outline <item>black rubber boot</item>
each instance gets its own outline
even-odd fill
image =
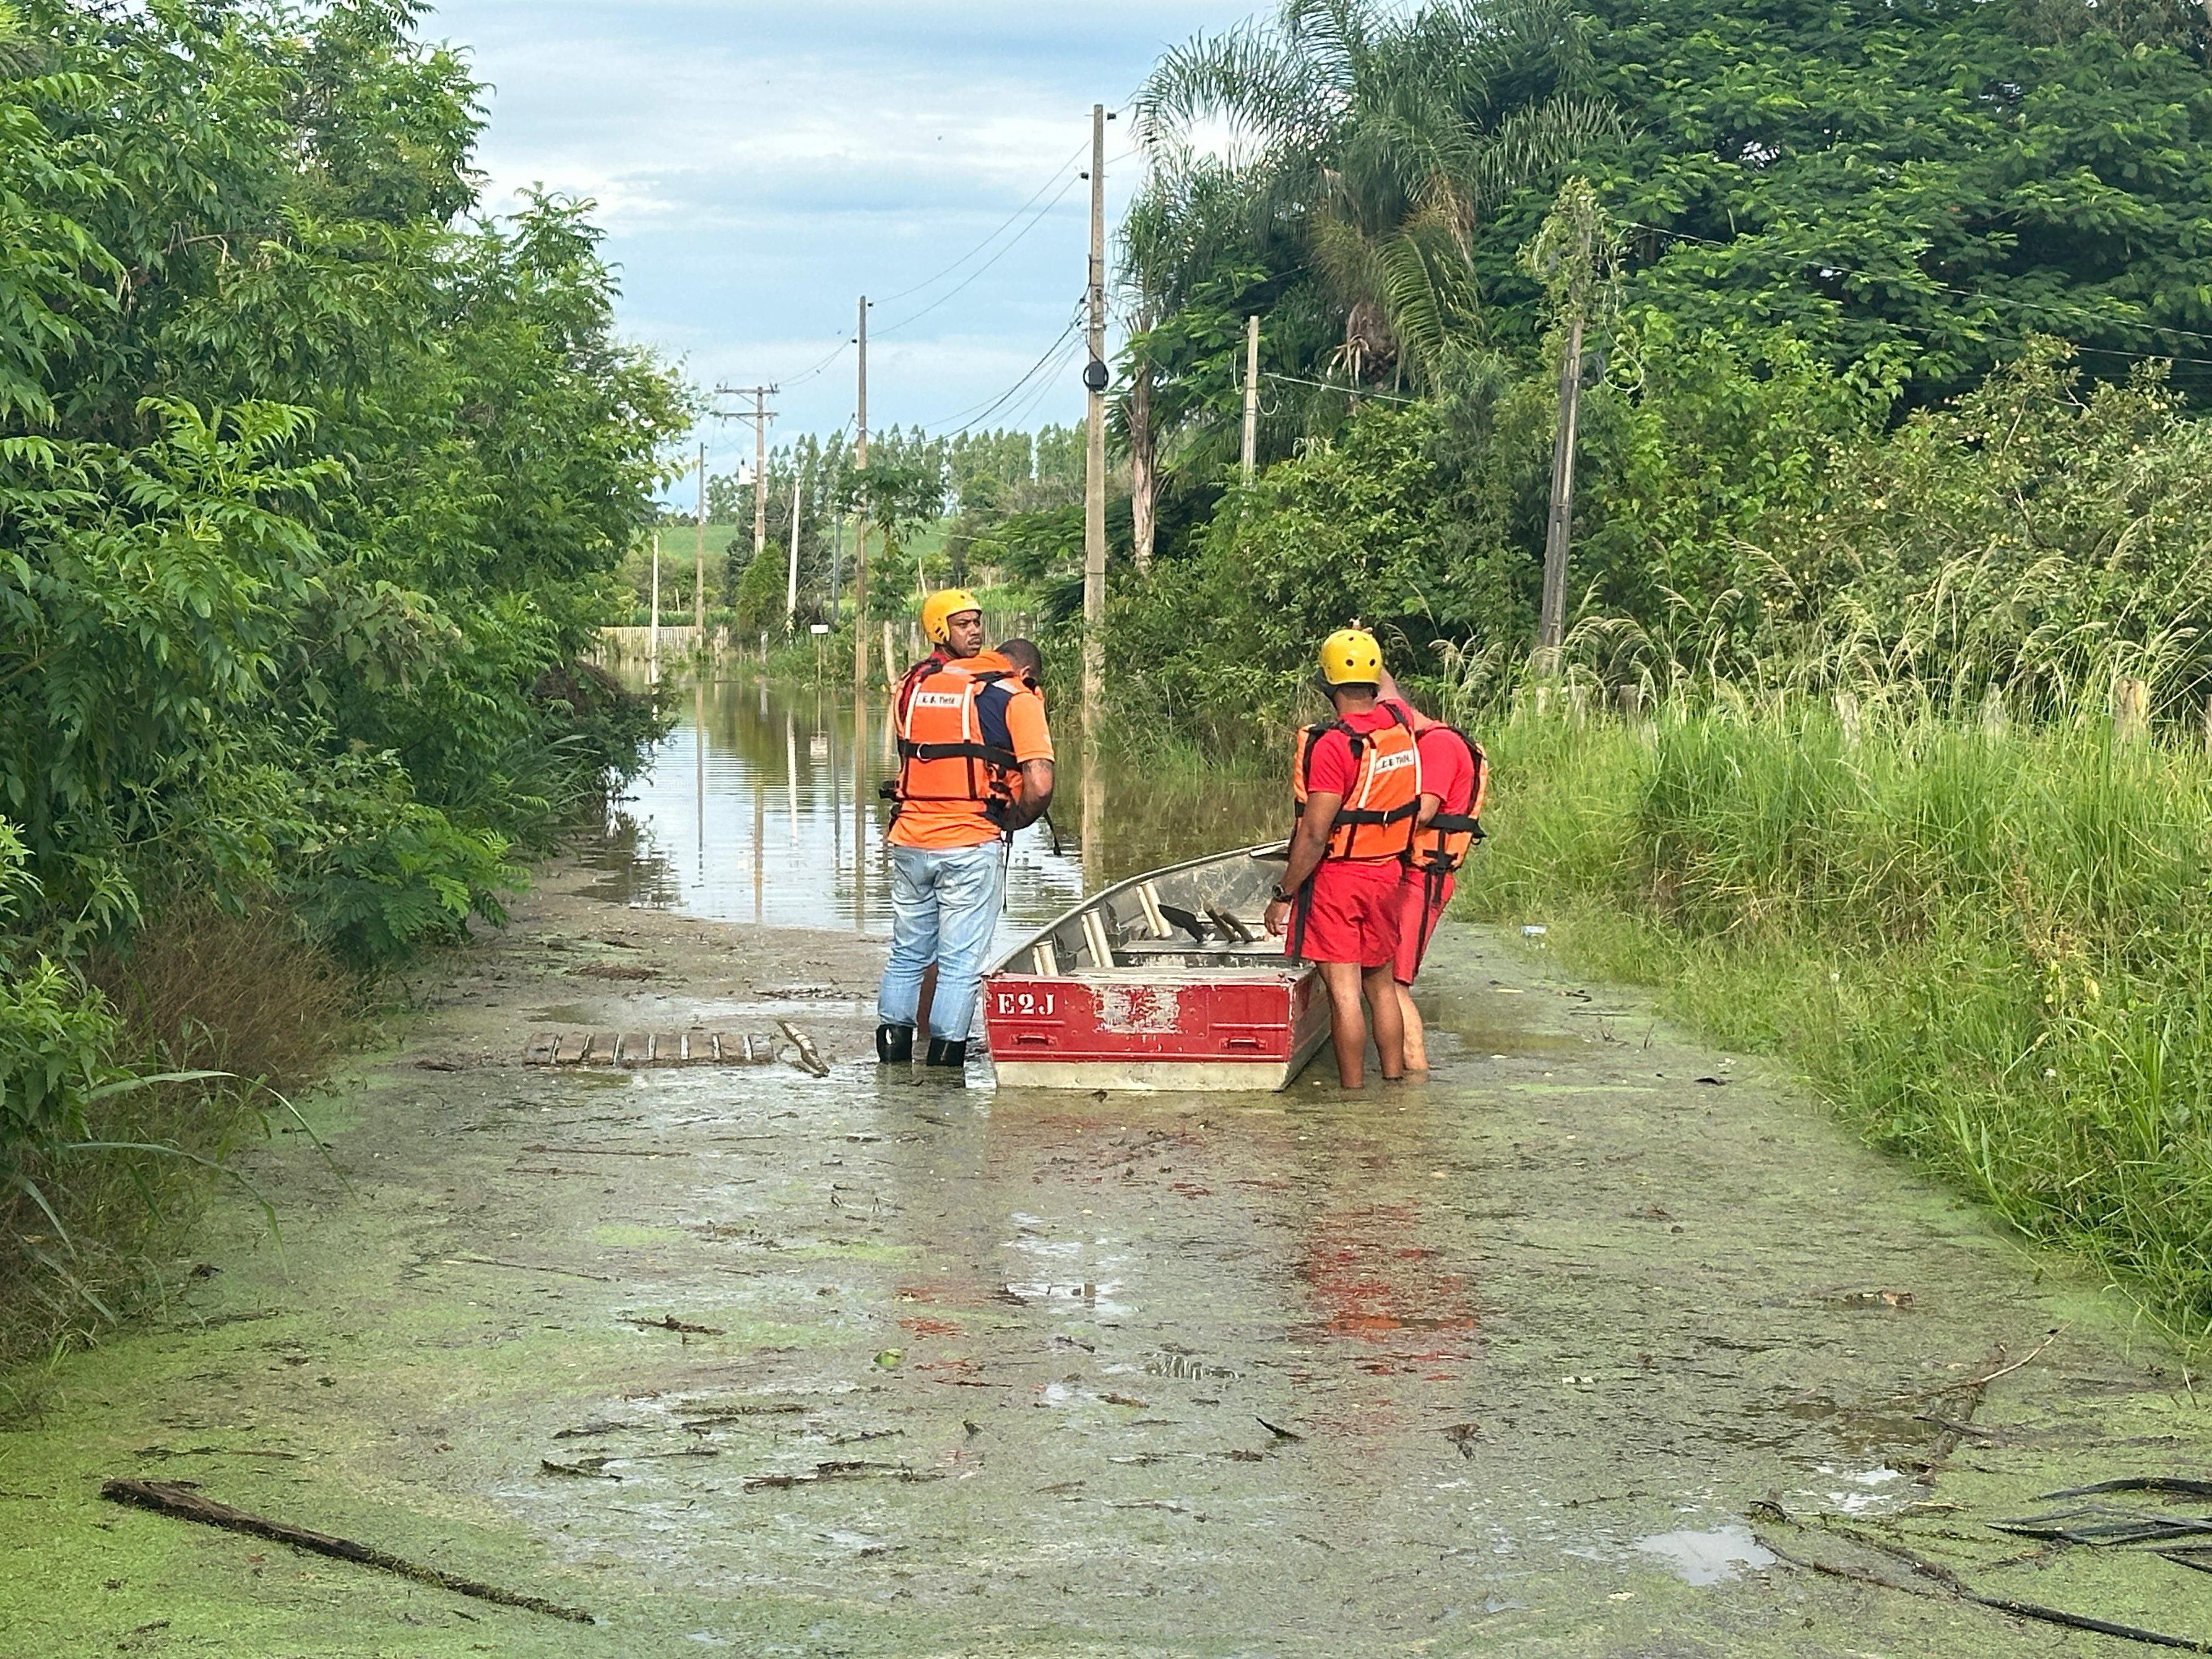
[[[926,1062],[927,1066],[964,1070],[967,1044],[965,1041],[951,1041],[932,1038],[929,1044]]]
[[[877,1028],[876,1044],[879,1062],[885,1064],[905,1064],[912,1061],[915,1028],[909,1025],[883,1024]]]

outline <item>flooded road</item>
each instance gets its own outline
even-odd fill
[[[667,706],[678,723],[623,799],[613,804],[604,854],[604,896],[626,903],[722,921],[806,927],[838,927],[889,938],[889,875],[882,848],[890,811],[878,787],[896,771],[890,722],[879,708],[856,722],[850,699],[738,678],[671,689]],[[1097,885],[1203,851],[1285,836],[1289,815],[1272,781],[1148,771],[1139,761],[1107,763],[1091,777],[1071,732],[1056,734],[1061,756],[1052,821],[1019,832],[1010,848],[1006,907],[1000,936],[1006,942],[1059,915]]]
[[[867,1047],[881,927],[875,804],[837,781],[872,775],[878,739],[739,686],[702,691],[704,744],[673,737],[607,847],[545,869],[506,934],[442,967],[407,1043],[307,1107],[332,1161],[291,1135],[248,1164],[283,1221],[281,1244],[248,1199],[223,1202],[167,1316],[33,1380],[42,1409],[0,1428],[0,1655],[332,1655],[1616,1656],[2112,1655],[2137,1644],[1967,1601],[1952,1589],[2192,1640],[2212,1640],[2212,1578],[2145,1550],[2054,1546],[1991,1524],[2069,1506],[2040,1495],[2097,1480],[2203,1474],[2212,1435],[2178,1360],[2129,1338],[2124,1306],[1845,1135],[1780,1078],[1683,1039],[1626,993],[1578,982],[1490,933],[1448,927],[1429,978],[1434,1080],[1347,1097],[1316,1070],[1279,1096],[1135,1097],[1001,1091],[874,1066]],[[116,1475],[197,1482],[205,1496],[593,1613],[584,1627],[100,1501]],[[525,1034],[551,1021],[612,1030],[767,1026],[800,1024],[831,1058],[826,1079],[784,1066],[552,1073],[519,1063]],[[1175,825],[1176,785],[1108,786],[1097,878],[1252,831]],[[1043,915],[1085,881],[1079,857],[1025,845],[1021,904]],[[2109,1505],[2183,1515],[2205,1501],[2123,1493]],[[1261,790],[1188,808],[1265,817]]]

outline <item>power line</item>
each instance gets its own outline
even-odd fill
[[[1075,352],[1072,346],[1064,349],[1045,374],[1040,377],[1034,390],[1018,408],[1005,412],[1004,423],[1018,430],[1034,415],[1041,403],[1059,385],[1061,372],[1074,359]]]
[[[1273,380],[1343,392],[1349,397],[1360,399],[1373,399],[1400,404],[1413,404],[1421,401],[1418,398],[1363,389],[1338,383],[1322,381],[1262,370],[1261,379]]]
[[[826,372],[853,344],[854,341],[848,336],[816,364],[789,380],[786,385],[794,386],[804,384]]]
[[[935,422],[922,423],[921,429],[926,432],[968,416],[974,416],[964,424],[940,435],[953,435],[966,431],[1010,402],[1041,372],[1081,323],[1079,307],[1030,368],[1003,392],[985,402],[953,413]]]
[[[887,304],[931,288],[985,252],[1026,213],[1030,221],[983,263],[950,289],[917,312],[872,331],[879,337],[896,332],[930,314],[969,287],[1030,234],[1085,175],[1066,176],[1088,148],[1087,143],[1074,149],[1029,197],[974,246],[928,278],[872,303]],[[817,363],[785,380],[787,389],[803,385],[827,372],[855,342],[848,336]],[[1026,375],[987,408],[986,414],[1020,392],[1030,376]],[[1109,165],[1141,154],[1141,145],[1135,145],[1110,159]],[[1057,183],[1061,187],[1042,208],[1036,204]],[[1043,366],[1042,360],[1030,370],[1030,375]],[[947,419],[956,419],[972,411],[964,410]]]
[[[1038,390],[1032,397],[1031,404],[1049,389],[1062,371],[1080,351],[1082,341],[1072,338],[1052,356],[981,412],[958,427],[939,435],[947,437],[961,435],[1000,414],[1035,376]]]
[[[945,294],[919,311],[876,331],[880,335],[887,335],[907,326],[933,312],[979,278],[1022,241],[1061,200],[1079,179],[1079,175],[1065,180],[1059,193],[1043,205],[1019,231],[985,262]]]
[[[1086,143],[1070,154],[1036,191],[979,243],[934,275],[905,289],[883,297],[879,303],[890,304],[928,288],[966,263],[994,241],[1073,167],[1088,147]]]

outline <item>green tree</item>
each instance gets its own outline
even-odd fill
[[[1905,9],[1863,0],[1747,0],[1717,9],[1682,0],[1589,0],[1594,82],[1626,114],[1631,139],[1597,182],[1627,228],[1637,267],[1632,292],[1665,308],[1686,327],[1784,329],[1841,366],[1886,347],[1909,354],[1908,402],[1924,404],[1965,387],[2038,331],[2075,339],[2093,372],[2117,379],[2145,357],[2176,357],[2174,384],[2196,398],[2212,387],[2212,281],[2206,277],[2201,229],[2212,217],[2212,27],[2203,9],[2172,0],[2096,7],[2076,0],[1936,0]],[[1486,254],[1491,268],[1510,263],[1502,241]]]
[[[1277,19],[1171,51],[1154,70],[1140,101],[1144,130],[1154,145],[1180,146],[1198,125],[1226,121],[1253,152],[1238,173],[1260,224],[1292,228],[1302,258],[1320,275],[1340,320],[1341,338],[1319,367],[1351,386],[1437,386],[1455,345],[1470,337],[1479,306],[1471,241],[1481,212],[1614,134],[1611,109],[1581,94],[1590,67],[1571,12],[1556,0],[1444,0],[1402,14],[1370,0],[1286,0]],[[1188,197],[1171,167],[1162,205]]]
[[[232,907],[279,902],[318,940],[370,963],[458,933],[518,880],[509,849],[545,836],[567,807],[637,761],[653,716],[579,665],[623,556],[650,515],[664,448],[691,414],[675,379],[614,336],[611,280],[586,204],[537,198],[511,221],[471,221],[479,89],[451,52],[417,41],[414,0],[348,0],[310,11],[228,1],[133,8],[28,0],[0,15],[0,1075],[11,1098],[35,1069],[62,1122],[100,1067],[84,1055],[112,1036],[79,975],[87,950],[126,951],[164,893],[209,893]]]

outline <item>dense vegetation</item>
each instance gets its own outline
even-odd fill
[[[690,419],[679,385],[611,332],[611,283],[583,204],[542,198],[503,222],[473,218],[477,88],[453,54],[417,42],[415,0],[353,0],[315,10],[240,3],[123,8],[80,0],[26,0],[0,13],[0,1222],[41,1268],[0,1251],[0,1303],[85,1306],[115,1266],[93,1258],[119,1160],[143,1185],[226,1141],[243,1091],[125,1084],[134,1071],[217,1069],[279,1081],[308,1065],[344,994],[335,963],[374,967],[497,915],[517,846],[544,842],[568,805],[629,764],[653,716],[575,665],[649,506],[665,445]],[[161,1142],[175,1153],[72,1154],[89,1141]]]
[[[1912,8],[1757,0],[1715,11],[1653,0],[1573,11],[1547,0],[1433,4],[1407,14],[1352,0],[1291,0],[1278,18],[1170,54],[1144,99],[1153,179],[1123,236],[1132,337],[1121,401],[1133,489],[1159,497],[1155,580],[1126,584],[1119,623],[1157,672],[1124,681],[1134,701],[1209,722],[1282,714],[1307,641],[1354,613],[1382,628],[1428,675],[1521,660],[1534,627],[1557,398],[1560,284],[1528,256],[1569,179],[1591,180],[1598,203],[1571,587],[1585,668],[1611,680],[1899,673],[2039,698],[2081,683],[2087,658],[2123,645],[2155,658],[2176,706],[2198,674],[2204,503],[2193,478],[2212,321],[2199,228],[2212,214],[2212,27],[2200,8],[1938,0]],[[1262,318],[1261,480],[1222,495],[1236,416],[1237,321]],[[1194,607],[1257,648],[1225,681],[1182,622]],[[1231,161],[1184,148],[1186,130],[1224,119],[1248,137]]]
[[[1676,1006],[1733,1041],[1790,1054],[1869,1135],[1927,1162],[2031,1232],[2082,1247],[2182,1331],[2212,1333],[2212,1260],[2204,1251],[2212,1015],[2204,969],[2212,821],[2205,758],[2212,622],[2212,305],[2203,226],[2212,222],[2212,15],[2194,6],[2042,0],[1746,0],[1716,9],[1663,0],[1505,0],[1393,9],[1352,0],[1291,0],[1276,17],[1170,55],[1143,100],[1153,173],[1122,239],[1131,337],[1117,406],[1136,525],[1112,607],[1114,690],[1129,716],[1265,752],[1296,706],[1314,640],[1354,616],[1380,628],[1402,677],[1484,731],[1498,763],[1494,839],[1467,902],[1488,915],[1542,921],[1586,964],[1666,985]],[[1565,658],[1532,655],[1565,321],[1587,322]],[[1240,323],[1261,316],[1266,386],[1256,481],[1234,477]],[[1241,137],[1227,159],[1182,142],[1225,122]]]

